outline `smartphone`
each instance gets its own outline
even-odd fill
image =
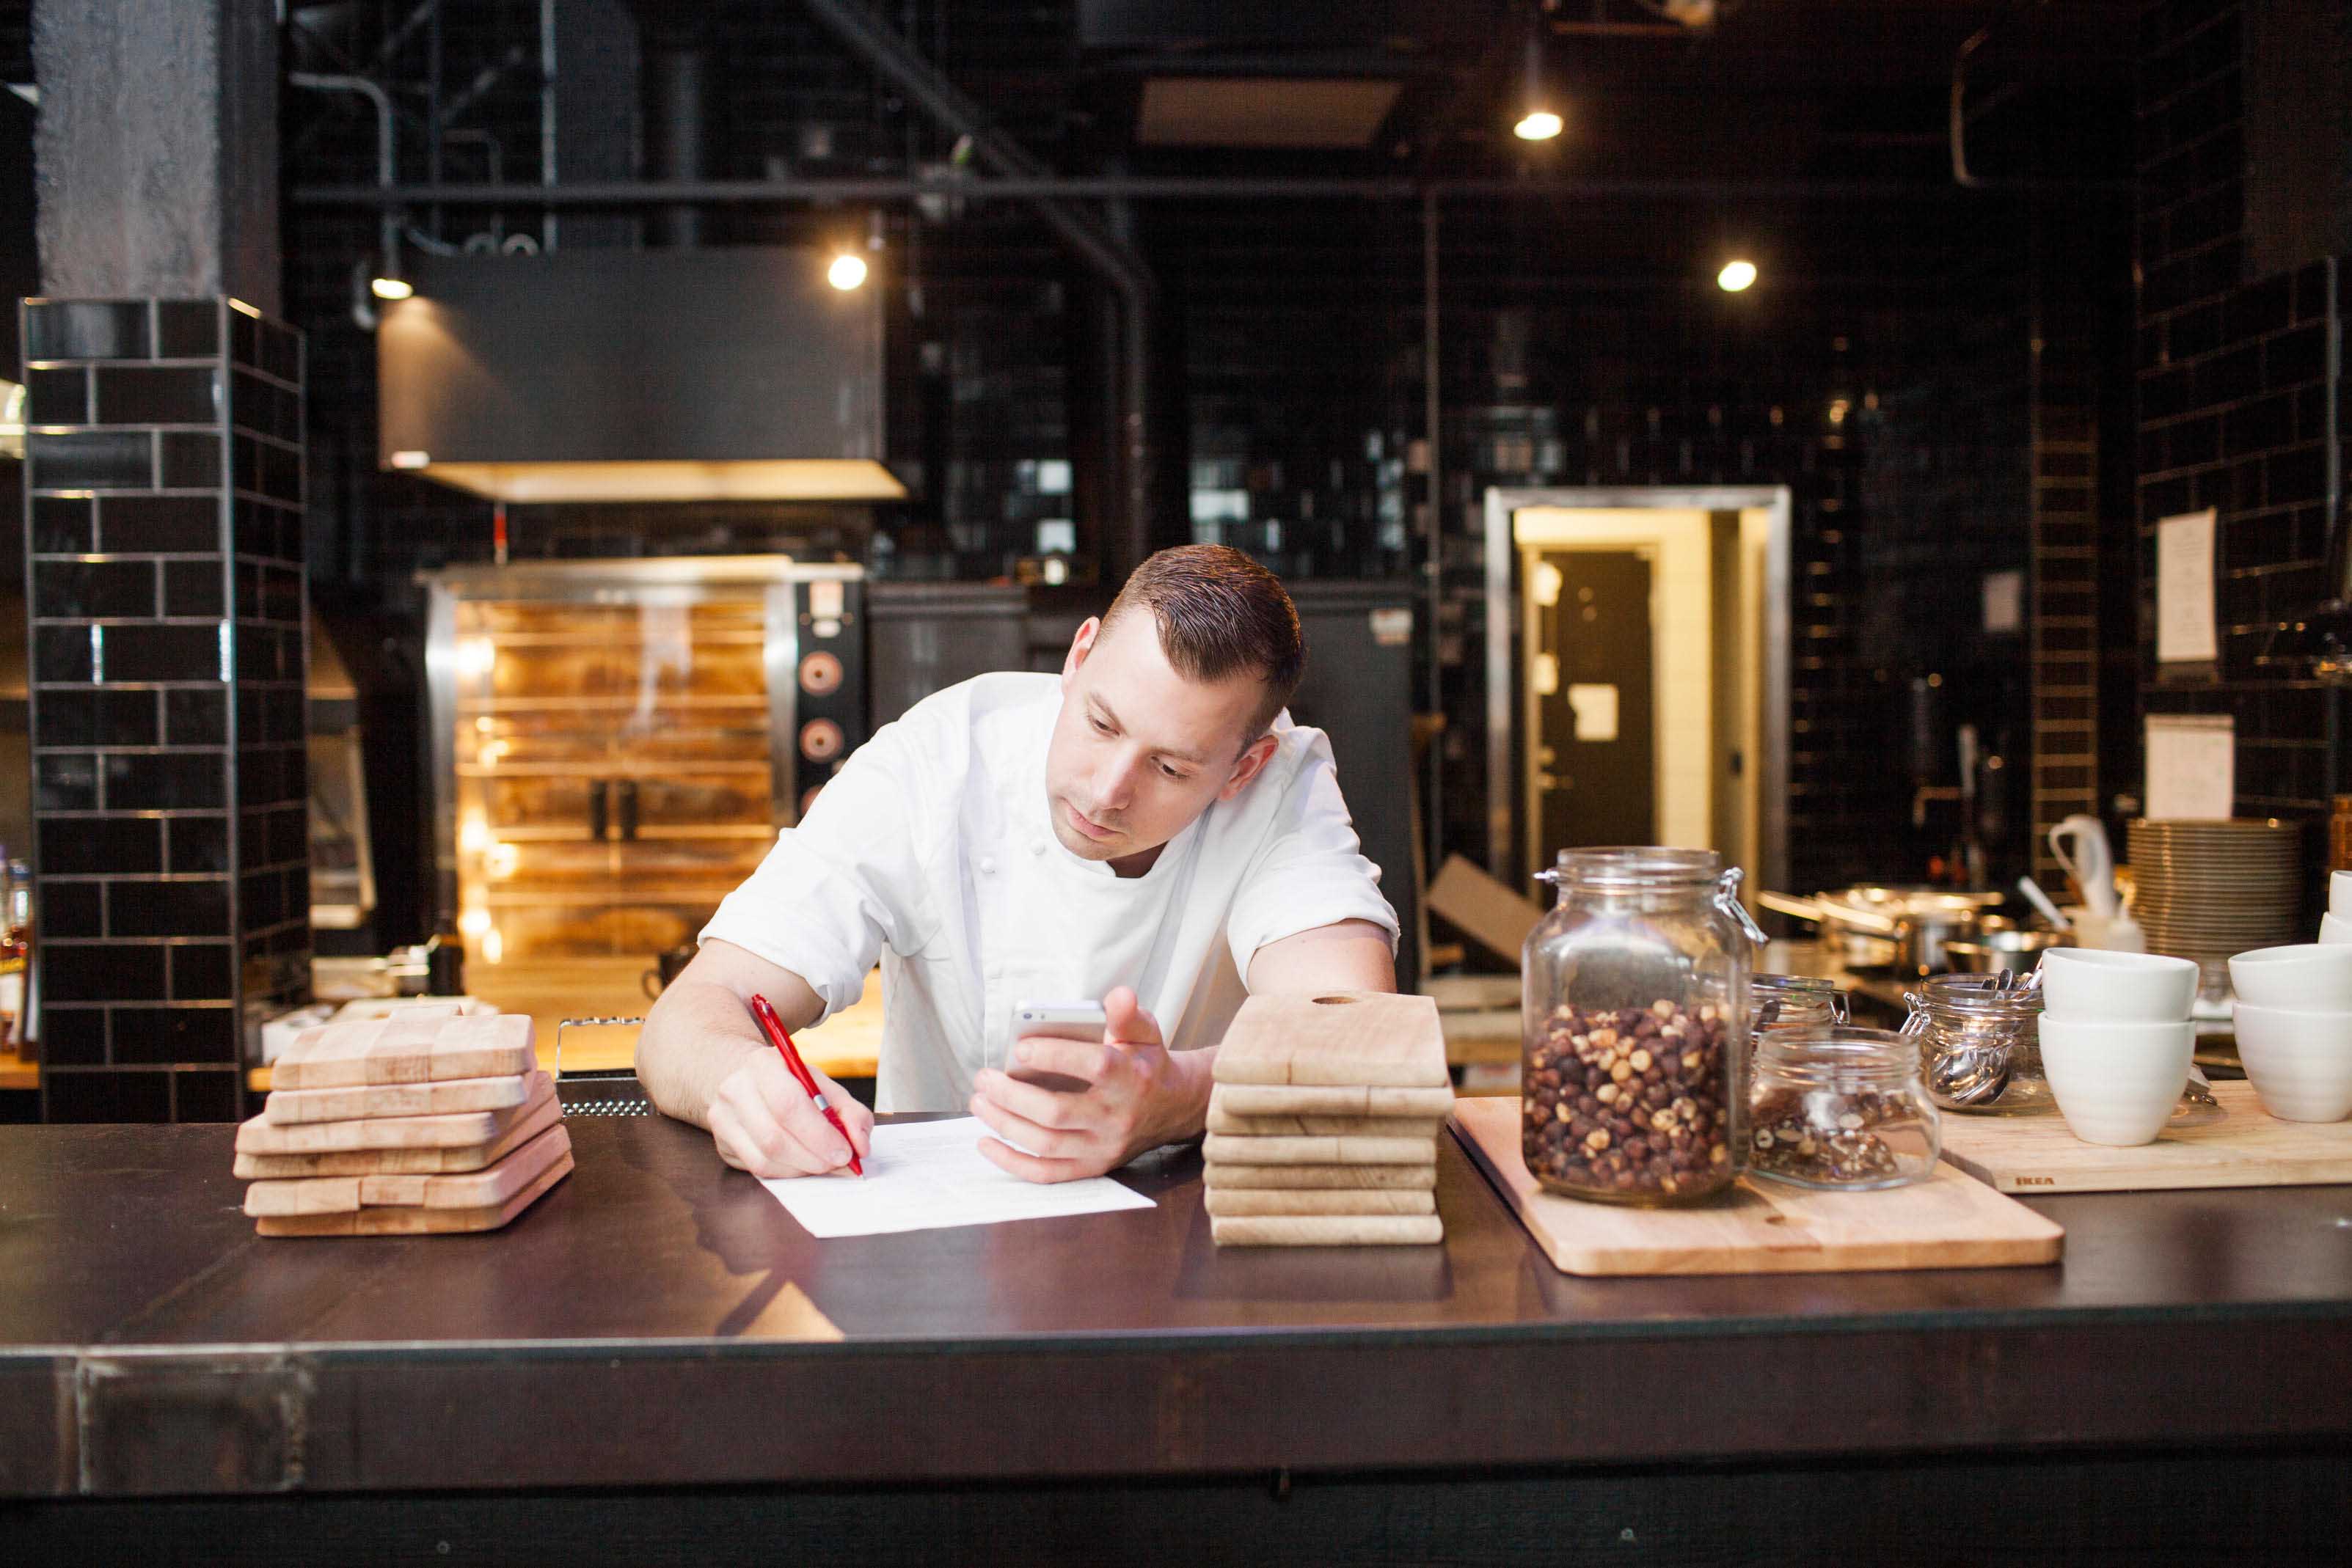
[[[1020,999],[1013,1007],[1009,1039],[1013,1043],[1026,1036],[1041,1036],[1090,1042],[1102,1040],[1108,1017],[1099,1003],[1089,1001],[1054,1002]],[[1006,1071],[1016,1081],[1059,1092],[1080,1092],[1091,1086],[1088,1081],[1065,1074],[1014,1066]]]

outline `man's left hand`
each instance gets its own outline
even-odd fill
[[[1199,1133],[1206,1112],[1208,1052],[1194,1064],[1166,1050],[1159,1026],[1139,1005],[1134,990],[1122,987],[1103,998],[1107,1025],[1100,1043],[1032,1035],[1014,1040],[1014,1061],[1020,1067],[1085,1081],[1085,1090],[1063,1092],[1020,1082],[999,1071],[984,1070],[977,1077],[969,1109],[998,1136],[981,1140],[983,1156],[1013,1175],[1045,1184],[1102,1175],[1153,1147]]]

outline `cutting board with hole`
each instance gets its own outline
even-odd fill
[[[1597,1276],[1809,1272],[2042,1265],[2059,1260],[2063,1228],[1947,1165],[1931,1177],[1908,1186],[1872,1192],[1821,1192],[1748,1178],[1717,1199],[1687,1208],[1637,1208],[1580,1201],[1544,1191],[1527,1169],[1520,1150],[1520,1106],[1517,1097],[1461,1099],[1451,1124],[1460,1142],[1557,1267],[1569,1273]]]
[[[2084,1144],[2073,1135],[2060,1114],[1994,1117],[1948,1113],[1943,1119],[1945,1160],[2003,1192],[2044,1193],[2338,1184],[2352,1183],[2352,1121],[2326,1124],[2288,1122],[2269,1116],[2249,1082],[2234,1081],[2210,1084],[2222,1113],[2180,1114],[2148,1145],[2118,1148]]]
[[[372,1020],[337,1021],[302,1031],[272,1064],[272,1086],[279,1092],[506,1077],[528,1072],[535,1064],[532,1019],[525,1014],[458,1016],[454,1006],[413,1009]]]
[[[1341,990],[1315,996],[1251,997],[1239,1009],[1219,1048],[1213,1072],[1216,1083],[1362,1086],[1442,1087],[1449,1083],[1444,1039],[1434,1001],[1427,997]]]

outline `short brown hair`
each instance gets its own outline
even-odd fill
[[[1106,632],[1134,606],[1149,606],[1156,621],[1161,650],[1174,669],[1188,679],[1213,684],[1242,674],[1254,674],[1265,688],[1265,696],[1243,740],[1244,747],[1262,734],[1288,702],[1304,672],[1307,652],[1294,604],[1273,572],[1239,550],[1213,544],[1163,549],[1132,572],[1101,621]]]

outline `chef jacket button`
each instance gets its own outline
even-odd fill
[[[993,874],[997,868],[995,859],[992,856],[983,856],[979,862],[979,869],[982,874]]]

